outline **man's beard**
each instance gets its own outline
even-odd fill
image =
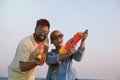
[[[39,35],[35,34],[35,39],[39,42],[43,42],[46,38],[48,36],[43,35]],[[41,38],[42,37],[44,38]]]

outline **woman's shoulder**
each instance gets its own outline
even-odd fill
[[[54,55],[58,54],[55,52],[55,49],[50,49],[52,50],[47,53],[49,54]]]
[[[55,49],[51,49],[48,53],[55,53]]]

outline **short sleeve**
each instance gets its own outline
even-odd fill
[[[29,51],[26,43],[21,42],[21,44],[20,42],[17,48],[17,51],[16,51],[18,58],[19,61],[24,61],[25,62],[29,61],[30,53]]]

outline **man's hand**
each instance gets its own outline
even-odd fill
[[[36,58],[35,63],[40,66],[41,66],[45,63],[46,59],[46,54],[44,53],[42,53],[42,58],[40,59]]]

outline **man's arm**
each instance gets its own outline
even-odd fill
[[[28,71],[32,69],[36,66],[37,66],[36,62],[27,62],[19,61],[20,65],[20,68],[22,72]]]
[[[41,60],[36,59],[34,62],[27,62],[19,61],[21,71],[23,72],[28,71],[32,69],[38,65],[41,66],[45,63],[46,58],[46,54],[44,54],[43,53],[42,58]]]

